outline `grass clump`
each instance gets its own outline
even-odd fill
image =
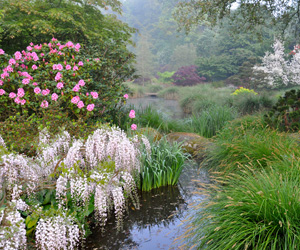
[[[241,115],[252,114],[258,112],[267,110],[271,109],[275,102],[275,98],[270,96],[266,93],[260,94],[259,95],[249,92],[244,92],[246,93],[241,93],[237,95],[231,95],[230,99],[227,100],[229,104],[237,109]]]
[[[142,153],[141,158],[142,169],[141,174],[141,191],[150,191],[151,189],[158,188],[163,186],[172,185],[176,185],[183,168],[185,160],[187,159],[187,155],[183,153],[179,144],[175,143],[171,144],[164,138],[159,141],[152,143],[150,155],[145,149]]]
[[[215,138],[214,145],[208,153],[208,157],[204,163],[214,169],[222,170],[225,173],[229,173],[239,171],[239,165],[242,165],[251,163],[255,167],[260,168],[265,167],[270,163],[292,157],[294,155],[300,157],[300,151],[296,142],[293,138],[284,133],[273,130],[264,124],[261,116],[247,116],[229,123],[229,124],[224,127],[220,133],[219,132]]]
[[[237,117],[237,113],[235,109],[225,106],[220,106],[214,105],[199,113],[200,114],[195,114],[190,118],[187,120],[189,121],[188,126],[189,126],[191,131],[207,138],[211,138],[212,137],[226,125],[228,121],[230,121],[236,118]]]
[[[245,167],[243,169],[243,175],[235,174],[217,179],[218,186],[206,193],[208,196],[208,201],[196,207],[197,213],[192,219],[190,238],[198,249],[242,249],[255,249],[259,250],[268,249],[274,250],[281,249],[299,249],[300,245],[300,228],[299,224],[300,220],[300,186],[299,177],[300,165],[298,161],[292,168],[288,165],[284,166],[291,171],[278,172],[278,170],[273,168],[257,172],[253,169]],[[228,185],[222,187],[225,181]]]
[[[136,122],[138,123],[139,127],[151,127],[159,130],[163,132],[175,132],[180,131],[185,129],[185,127],[184,123],[180,120],[173,120],[168,117],[163,115],[163,113],[159,112],[150,106],[149,106],[144,109],[140,110],[137,111]]]
[[[178,99],[181,88],[176,86],[171,86],[173,87],[170,87],[163,89],[158,92],[158,95],[161,99],[162,98],[170,100],[176,100]]]
[[[222,88],[216,89],[210,84],[202,84],[204,85],[199,85],[191,87],[184,87],[180,93],[179,101],[181,106],[186,113],[198,113],[213,105],[218,105],[222,106],[226,103],[230,96],[232,89],[228,88]]]

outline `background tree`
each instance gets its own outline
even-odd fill
[[[229,17],[238,23],[238,30],[244,30],[253,29],[260,25],[265,25],[270,21],[264,17],[267,15],[272,17],[272,25],[277,24],[281,31],[288,31],[292,28],[298,37],[299,33],[300,11],[300,1],[294,0],[286,1],[288,0],[255,0],[257,1],[249,0],[196,0],[194,1],[181,1],[175,13],[174,17],[182,27],[189,31],[193,25],[201,23],[205,20],[214,25],[216,24],[225,17]]]
[[[74,42],[99,44],[102,42],[110,39],[119,44],[130,42],[131,35],[135,30],[131,28],[126,24],[117,19],[116,15],[104,15],[100,8],[112,9],[120,12],[121,3],[117,0],[101,1],[93,0],[95,1],[75,0],[68,1],[66,0],[42,0],[38,1],[30,0],[4,0],[0,2],[0,8],[4,16],[0,20],[0,47],[7,52],[11,52],[25,49],[30,42],[37,44],[47,41],[54,37],[62,41],[70,40]]]

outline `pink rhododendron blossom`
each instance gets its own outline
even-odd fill
[[[73,71],[77,71],[78,69],[77,65],[76,67],[75,65],[73,68]]]
[[[38,68],[36,65],[32,65],[32,69],[35,70]]]
[[[3,84],[3,81],[1,79],[0,81],[0,86],[4,85]]]
[[[15,59],[11,58],[9,61],[9,65],[13,65],[17,63],[16,62]]]
[[[87,59],[87,62],[89,62],[89,59]]]
[[[133,110],[131,110],[129,114],[129,117],[133,119],[134,117],[135,119],[135,111]]]
[[[55,93],[53,93],[51,97],[51,98],[53,101],[57,101],[58,97],[59,96]]]
[[[4,79],[7,77],[9,77],[9,73],[5,72],[2,74],[1,73],[1,78]]]
[[[27,46],[27,48],[25,48],[29,51],[32,51],[32,47],[31,46]]]
[[[125,94],[123,97],[126,99],[128,99],[128,94]]]
[[[17,95],[13,92],[12,91],[9,95],[10,98],[15,98]]]
[[[38,54],[37,56],[36,52],[34,52],[30,55],[32,55],[34,61],[38,61],[39,59]]]
[[[20,74],[23,76],[29,78],[31,77],[29,73],[25,71]]]
[[[66,65],[66,70],[70,70],[71,68],[71,66],[70,65]]]
[[[39,85],[35,82],[31,84],[35,85],[33,86],[35,86]]]
[[[44,96],[49,94],[50,92],[50,90],[48,89],[44,90],[42,90],[42,95],[44,95]]]
[[[93,110],[95,105],[93,104],[89,104],[88,106],[87,104],[87,109],[88,111],[92,111]]]
[[[57,41],[57,39],[53,37],[52,40],[53,41]]]
[[[18,97],[17,96],[14,100],[15,103],[20,104],[21,103],[21,99]]]
[[[97,99],[98,97],[98,93],[96,92],[92,92],[90,93],[94,99]]]
[[[22,55],[20,51],[19,51],[15,52],[14,56],[15,54],[15,59],[18,60],[20,60],[22,57]]]
[[[21,100],[21,105],[24,105],[26,102],[26,100],[24,99]]]
[[[6,93],[5,90],[1,89],[0,90],[0,95],[4,95]]]
[[[12,69],[11,65],[9,65],[6,67],[6,71],[9,72],[13,72],[13,67]]]
[[[17,94],[18,97],[23,97],[25,94],[25,92],[23,88],[19,88]]]
[[[27,67],[23,64],[21,64],[21,67],[23,68]]]
[[[136,130],[137,129],[137,125],[136,124],[132,124],[131,126],[131,130]]]
[[[39,54],[41,55],[42,58],[44,55],[44,53]]]
[[[62,89],[64,86],[62,82],[58,82],[57,86],[55,86],[59,89]]]
[[[75,87],[73,89],[74,92],[78,92],[80,90],[80,86],[79,85],[75,85]]]
[[[2,49],[0,49],[0,55],[6,54],[4,53],[6,52]]]
[[[75,49],[78,50],[82,47],[81,46],[78,42],[75,46]]]
[[[86,96],[89,96],[89,93],[87,91]]]
[[[38,87],[36,87],[35,89],[34,87],[34,92],[35,94],[39,94],[41,91],[42,90]]]
[[[59,72],[58,72],[55,77],[55,81],[59,81],[62,77],[61,73]]]
[[[73,49],[74,45],[71,41],[70,42],[69,40],[66,44],[67,47],[72,47]]]
[[[84,107],[84,104],[81,100],[79,103],[78,101],[77,107],[80,109]]]
[[[71,103],[76,104],[80,101],[80,97],[78,96],[76,96],[72,98]]]
[[[25,85],[29,84],[30,80],[29,78],[26,78],[22,80],[22,83]]]
[[[85,84],[84,80],[79,80],[78,85],[82,87],[82,86],[86,85]]]
[[[54,64],[53,66],[53,70],[61,70],[59,71],[63,70],[63,66],[60,64]]]
[[[40,108],[47,108],[48,106],[48,102],[45,100],[43,100],[40,106],[42,107]]]
[[[83,66],[83,62],[81,61],[79,61],[78,65],[81,66]]]

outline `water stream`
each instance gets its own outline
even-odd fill
[[[140,194],[140,200],[141,208],[137,210],[130,206],[129,210],[124,219],[123,229],[118,232],[116,223],[114,219],[109,220],[103,233],[100,228],[94,228],[92,235],[86,240],[86,249],[117,250],[121,249],[126,250],[133,249],[144,250],[161,249],[165,250],[170,249],[178,249],[182,243],[174,240],[185,232],[185,228],[182,222],[191,211],[190,204],[201,201],[206,198],[194,193],[197,188],[197,182],[192,181],[196,179],[205,182],[209,182],[207,172],[198,170],[198,164],[192,164],[186,166],[180,178],[177,186],[171,187],[165,187],[154,190],[150,192],[144,192]]]
[[[122,230],[118,231],[116,223],[114,219],[110,219],[107,224],[104,231],[99,228],[92,229],[93,233],[86,241],[86,249],[112,250],[127,249],[149,250],[156,249],[178,249],[182,243],[174,240],[185,232],[185,226],[181,225],[186,216],[193,211],[191,204],[196,202],[200,202],[205,198],[193,192],[196,191],[198,182],[193,181],[208,182],[209,180],[207,172],[203,170],[199,170],[198,164],[190,162],[185,167],[181,175],[177,186],[169,187],[165,187],[148,192],[144,192],[140,193],[140,210],[135,210],[133,206],[129,206],[129,210],[125,216]],[[132,99],[128,102],[138,108],[143,108],[149,105],[166,115],[174,119],[179,119],[183,117],[183,113],[177,101],[173,100],[166,100],[154,97],[146,97],[144,98]]]

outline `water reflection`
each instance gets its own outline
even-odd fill
[[[198,172],[198,166],[187,166],[180,179],[179,185],[174,187],[166,187],[154,190],[150,192],[144,192],[140,194],[140,200],[141,206],[140,210],[136,210],[129,205],[129,210],[124,219],[123,229],[118,233],[114,219],[109,220],[104,232],[99,229],[95,228],[92,235],[87,240],[86,249],[135,249],[143,250],[156,249],[178,249],[178,245],[173,240],[183,234],[184,230],[180,225],[189,211],[188,204],[195,201],[199,201],[204,198],[192,192],[197,189],[197,183],[192,181],[194,178],[201,179],[205,182],[209,181],[205,172]]]
[[[184,117],[184,114],[177,100],[168,100],[161,98],[148,96],[148,97],[139,98],[133,99],[128,99],[127,103],[135,106],[135,108],[141,108],[143,109],[149,106],[149,105],[153,108],[167,116],[173,119],[179,119]]]

